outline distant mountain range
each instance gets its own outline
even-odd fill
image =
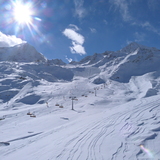
[[[23,65],[23,69],[28,72],[33,72],[35,77],[43,78],[50,81],[54,81],[60,79],[67,80],[71,80],[75,76],[80,76],[88,78],[93,79],[92,81],[98,83],[104,82],[108,79],[114,80],[120,82],[126,83],[130,81],[131,77],[136,76],[140,76],[152,72],[156,72],[156,76],[159,76],[160,66],[160,51],[159,49],[147,47],[134,42],[125,47],[118,51],[107,51],[103,53],[99,54],[95,53],[94,55],[85,57],[81,61],[77,62],[73,61],[71,63],[67,64],[60,60],[59,59],[47,60],[41,53],[37,52],[35,48],[27,43],[23,43],[12,47],[0,47],[0,61],[17,62],[34,62],[36,63],[43,62],[37,66],[37,64],[27,64],[30,71]],[[63,73],[69,73],[68,76]],[[100,81],[96,81],[97,78]]]
[[[147,47],[134,42],[129,44],[129,45],[118,51],[112,52],[114,51],[105,51],[107,52],[101,54],[97,54],[97,53],[92,56],[88,56],[83,59],[79,62],[71,62],[71,64],[76,65],[80,65],[86,68],[89,67],[95,67],[100,69],[101,70],[100,77],[103,77],[106,81],[106,78],[110,78],[110,79],[125,83],[130,81],[128,80],[130,80],[132,76],[138,76],[143,75],[150,72],[160,71],[160,51],[159,49]]]

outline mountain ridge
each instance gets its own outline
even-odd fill
[[[74,75],[78,76],[79,75],[83,77],[92,78],[93,83],[97,79],[95,78],[100,78],[102,82],[106,82],[108,78],[112,80],[124,83],[128,83],[133,76],[140,76],[150,72],[158,72],[160,69],[159,65],[160,61],[160,50],[152,47],[152,48],[141,45],[135,42],[128,45],[120,50],[116,51],[107,51],[103,53],[96,53],[90,56],[87,56],[78,62],[72,62],[68,64],[64,63],[62,60],[58,59],[47,60],[41,53],[37,52],[35,48],[27,43],[20,44],[13,47],[6,47],[0,48],[0,61],[19,62],[35,62],[37,63],[42,62],[44,63],[38,64],[41,69],[40,73],[38,73],[38,67],[33,67],[32,72],[40,78],[44,77],[43,78],[50,81],[54,81],[62,78],[57,74],[64,74],[65,70],[70,76],[70,77],[65,79],[70,80],[74,77]],[[63,80],[66,78],[63,75]],[[52,79],[52,74],[54,76]],[[23,69],[27,69],[26,67]],[[29,70],[26,71],[29,72]]]
[[[22,62],[46,62],[47,60],[42,54],[37,51],[34,47],[27,43],[23,43],[10,47],[0,47],[0,61],[5,61]]]
[[[4,61],[25,62],[34,62],[38,61],[51,63],[59,65],[65,65],[67,64],[60,59],[52,59],[50,60],[46,58],[43,54],[38,52],[34,47],[29,44],[25,42],[25,43],[20,44],[10,47],[0,47],[0,61]],[[91,65],[95,63],[108,56],[108,58],[112,58],[122,56],[130,53],[133,52],[138,49],[139,50],[143,51],[145,50],[146,52],[150,50],[150,52],[159,52],[160,50],[153,47],[147,47],[142,45],[135,42],[133,42],[129,44],[121,49],[117,51],[106,51],[103,53],[95,53],[92,55],[87,56],[82,59],[79,61],[73,61],[68,64],[70,64],[74,65],[79,64]]]

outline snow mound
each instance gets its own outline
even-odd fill
[[[94,79],[93,83],[96,84],[104,84],[106,82],[101,78],[100,77],[95,79]]]

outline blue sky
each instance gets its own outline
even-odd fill
[[[20,39],[26,41],[32,45],[48,59],[61,59],[66,62],[73,60],[78,61],[84,57],[96,53],[102,53],[108,50],[115,51],[120,49],[133,41],[150,47],[155,47],[160,49],[160,10],[160,0],[35,0],[29,1],[26,0],[20,1],[25,5],[29,3],[32,11],[31,17],[33,21],[29,24],[20,24],[15,20],[13,15],[14,5],[18,0],[2,0],[0,3],[0,42],[8,37],[17,43],[21,41]]]

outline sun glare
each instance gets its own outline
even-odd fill
[[[26,37],[26,34],[29,33],[30,33],[33,38],[40,41],[45,41],[44,38],[45,37],[41,32],[39,29],[39,25],[41,25],[40,21],[41,23],[42,19],[36,16],[38,13],[36,12],[37,8],[37,5],[40,3],[35,3],[35,1],[33,0],[10,0],[11,4],[10,6],[8,3],[8,10],[10,10],[9,15],[10,13],[10,19],[8,19],[8,22],[14,26],[15,34],[18,35]]]
[[[32,16],[31,18],[32,14],[31,7],[29,4],[24,5],[26,4],[18,3],[16,3],[14,6],[14,17],[15,21],[19,23],[20,24],[31,24],[32,20]]]

